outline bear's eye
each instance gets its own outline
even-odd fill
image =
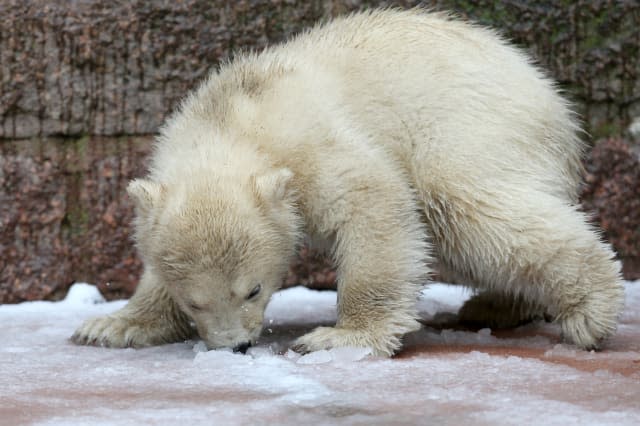
[[[194,303],[189,303],[189,308],[195,311],[200,311],[204,309],[200,306]]]
[[[246,300],[249,300],[253,298],[259,294],[261,290],[261,284],[258,284],[253,288],[251,292],[247,295]]]

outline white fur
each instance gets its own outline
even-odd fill
[[[414,304],[419,286],[427,278],[431,252],[450,271],[501,299],[542,307],[560,321],[567,340],[590,349],[614,331],[623,296],[617,262],[576,206],[583,148],[574,116],[551,82],[520,52],[489,30],[422,10],[403,11],[381,10],[339,18],[259,54],[244,54],[212,74],[184,103],[163,128],[156,145],[148,180],[131,183],[130,192],[138,204],[137,240],[146,264],[145,279],[155,284],[142,286],[122,313],[85,324],[74,336],[77,342],[99,341],[112,346],[152,344],[186,336],[188,316],[194,320],[202,338],[212,347],[239,345],[257,340],[266,301],[277,288],[303,232],[332,243],[332,252],[338,269],[339,317],[336,327],[318,329],[297,340],[303,351],[342,346],[371,346],[376,354],[391,355],[400,347],[403,334],[418,328]],[[260,281],[263,292],[254,300],[246,300],[247,293]],[[163,311],[161,325],[149,317]]]

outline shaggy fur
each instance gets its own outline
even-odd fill
[[[446,268],[488,294],[473,300],[466,313],[493,309],[491,300],[518,302],[517,309],[502,309],[509,324],[533,315],[533,307],[549,312],[561,324],[565,338],[583,348],[593,348],[614,332],[623,297],[618,262],[576,205],[583,149],[575,117],[552,84],[524,55],[491,31],[432,12],[384,10],[351,15],[317,27],[284,44],[257,54],[242,55],[212,74],[164,126],[155,146],[148,178],[131,182],[129,192],[137,204],[136,238],[146,266],[141,286],[126,307],[112,316],[88,321],[73,335],[76,342],[120,347],[151,345],[189,337],[191,319],[208,347],[243,347],[259,338],[265,305],[279,286],[303,233],[330,244],[338,273],[338,321],[335,327],[321,327],[298,339],[297,347],[307,351],[343,346],[370,346],[377,355],[391,355],[400,348],[402,335],[418,328],[414,303],[434,255]]]

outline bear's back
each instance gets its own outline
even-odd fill
[[[364,138],[389,150],[410,169],[410,163],[441,170],[441,178],[448,178],[447,170],[460,170],[470,166],[478,173],[472,177],[504,175],[508,169],[523,176],[548,176],[543,185],[553,185],[573,198],[580,173],[581,142],[576,136],[577,125],[565,101],[557,94],[552,82],[518,49],[511,46],[492,30],[454,19],[445,14],[414,10],[376,10],[349,15],[315,27],[282,44],[258,53],[241,55],[212,75],[188,101],[163,132],[165,141],[194,140],[193,132],[186,138],[184,129],[194,129],[194,122],[206,123],[230,134],[228,140],[253,134],[263,150],[286,162],[299,155],[309,157],[331,148],[322,145],[336,133]],[[175,157],[175,146],[169,147],[168,157]],[[521,173],[522,165],[527,163],[530,173]],[[209,132],[201,131],[205,146]]]
[[[463,164],[480,163],[486,158],[484,174],[502,173],[525,161],[531,165],[532,175],[549,176],[549,182],[575,199],[575,189],[580,178],[583,145],[576,134],[579,126],[567,103],[557,92],[553,83],[524,52],[508,43],[494,30],[453,18],[446,14],[414,9],[410,10],[376,10],[349,15],[318,26],[275,49],[274,56],[304,70],[305,81],[322,81],[321,74],[328,73],[339,83],[326,93],[341,100],[335,105],[358,126],[376,135],[376,139],[409,161],[416,156],[416,147],[429,152],[429,164],[435,167],[459,167]]]

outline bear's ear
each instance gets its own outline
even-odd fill
[[[162,185],[152,181],[144,179],[135,179],[128,184],[127,191],[134,201],[139,212],[145,214],[158,203],[162,196],[165,188]]]
[[[252,182],[255,192],[261,199],[272,202],[282,201],[289,193],[289,186],[293,174],[288,168],[282,168],[264,175],[253,177]]]

